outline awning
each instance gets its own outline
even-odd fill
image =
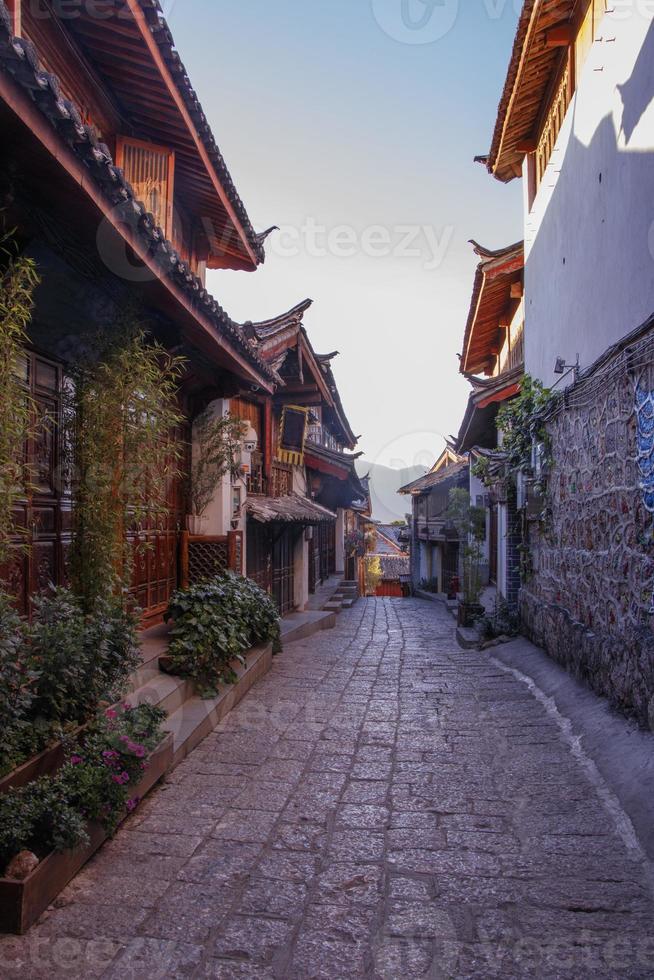
[[[314,502],[297,494],[292,494],[278,498],[259,496],[248,497],[246,508],[248,514],[255,520],[261,523],[292,523],[308,526],[336,520],[336,514]]]

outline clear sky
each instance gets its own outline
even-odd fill
[[[443,447],[442,436],[458,431],[469,388],[457,371],[476,262],[468,238],[494,248],[521,239],[521,181],[506,186],[494,181],[472,157],[488,150],[515,31],[520,0],[161,0],[182,57],[255,228],[283,227],[268,240],[266,264],[254,273],[210,272],[208,287],[233,318],[253,321],[277,315],[308,296],[315,301],[304,322],[317,352],[341,351],[333,366],[348,416],[368,460],[398,467],[432,463]]]

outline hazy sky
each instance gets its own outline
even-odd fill
[[[277,224],[284,230],[268,239],[266,264],[254,273],[210,272],[208,287],[234,319],[255,320],[276,316],[309,295],[315,301],[304,322],[317,352],[341,351],[333,366],[346,410],[368,460],[395,466],[431,463],[443,447],[442,436],[458,431],[469,389],[457,370],[476,262],[468,238],[494,248],[521,238],[520,181],[504,186],[493,180],[472,157],[488,150],[517,20],[518,0],[167,0],[163,4],[181,54],[256,230]]]

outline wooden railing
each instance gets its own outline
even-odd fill
[[[292,466],[278,462],[273,463],[270,477],[266,478],[263,466],[263,457],[259,454],[253,454],[251,470],[247,483],[248,494],[259,495],[266,495],[276,498],[290,495],[292,491]]]

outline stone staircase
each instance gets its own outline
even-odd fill
[[[358,583],[354,581],[342,580],[338,587],[329,600],[322,608],[327,611],[339,613],[343,610],[352,608],[359,598],[359,594]]]
[[[272,663],[272,645],[255,647],[246,654],[246,666],[239,665],[235,667],[239,680],[235,685],[222,685],[217,696],[209,699],[200,698],[195,694],[192,682],[185,678],[163,673],[159,668],[159,658],[167,653],[169,628],[163,624],[145,631],[141,637],[141,663],[130,679],[130,692],[125,700],[131,704],[149,703],[163,708],[169,716],[163,728],[173,734],[174,748],[172,768],[176,767],[217,725],[234,706],[241,700],[256,681],[266,673]]]

